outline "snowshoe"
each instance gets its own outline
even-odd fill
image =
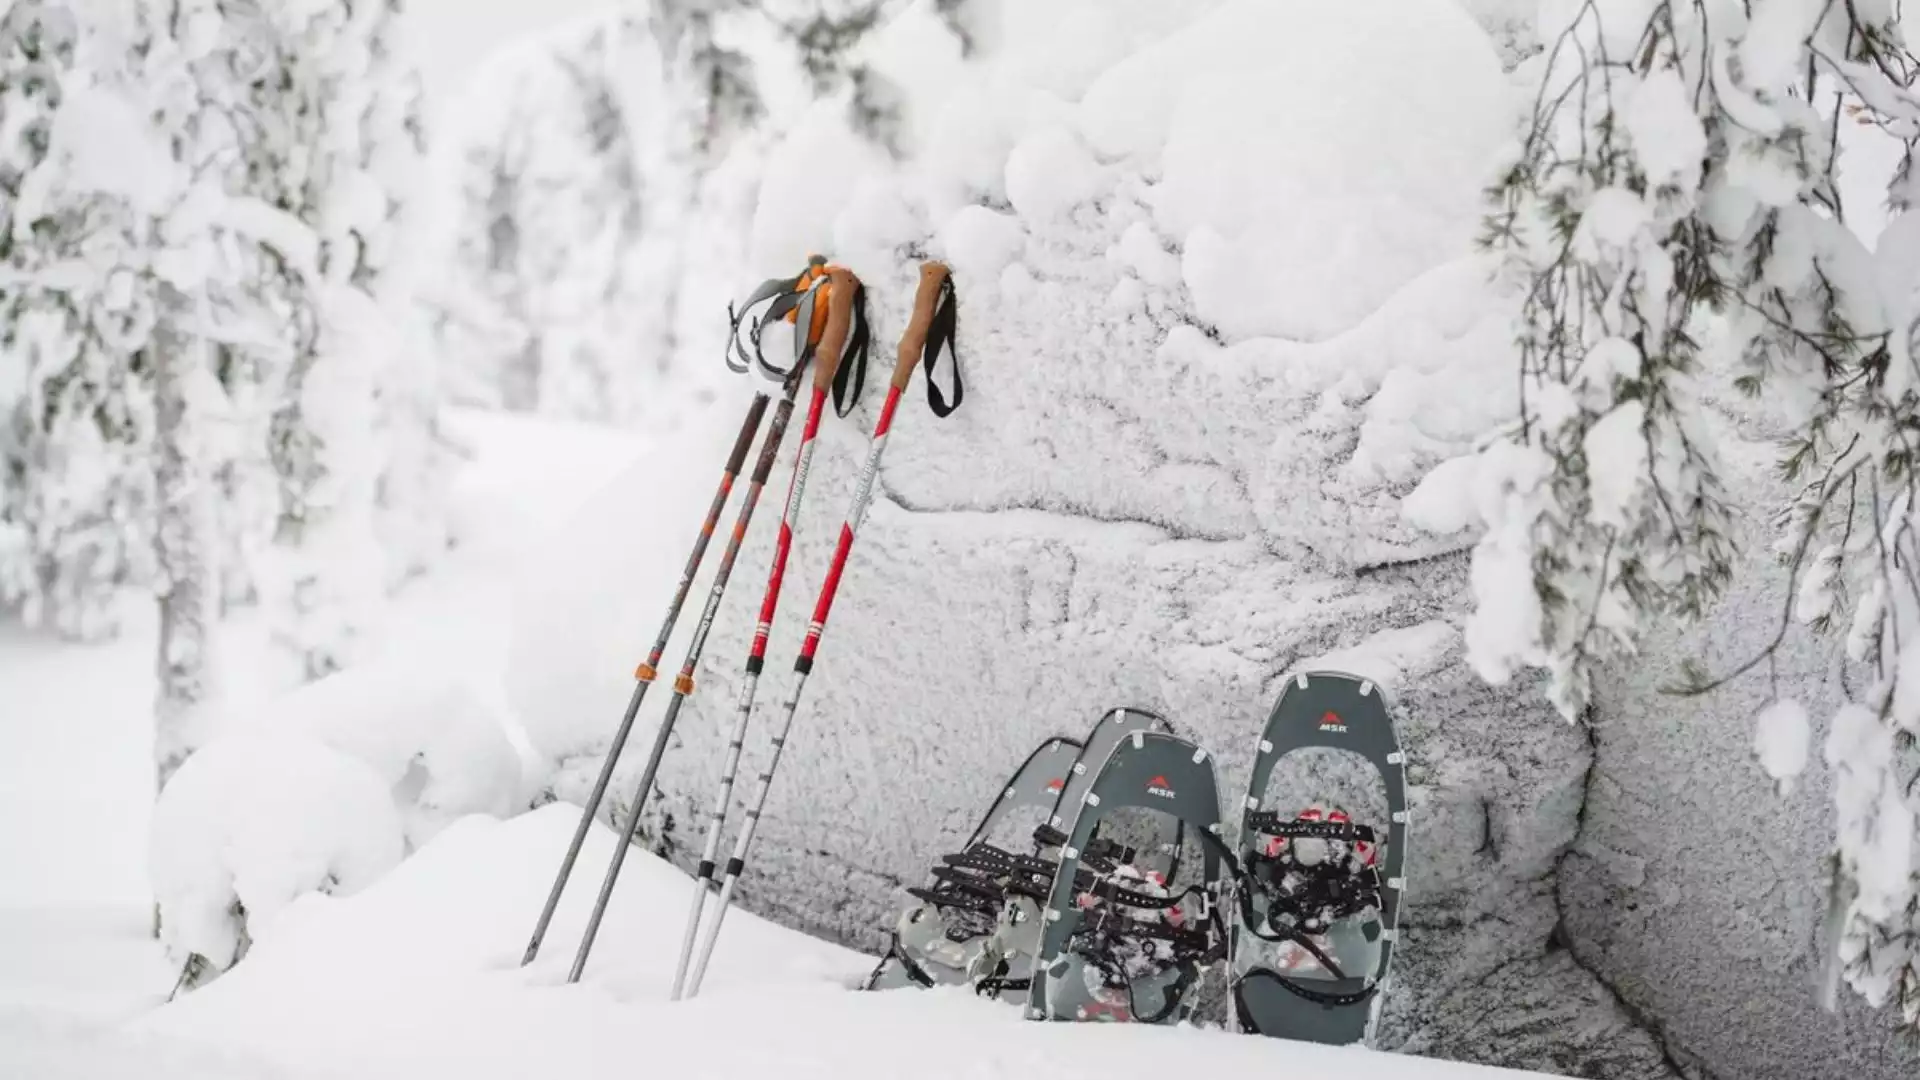
[[[1236,857],[1241,869],[1230,975],[1232,1006],[1241,1032],[1338,1045],[1366,1043],[1374,1033],[1387,987],[1400,920],[1409,816],[1401,751],[1383,688],[1369,681],[1337,672],[1310,672],[1289,679],[1269,718],[1255,754]],[[1374,826],[1355,822],[1347,808],[1269,791],[1275,768],[1289,755],[1317,748],[1344,751],[1366,761],[1384,789],[1386,837]]]
[[[929,884],[908,891],[919,902],[902,913],[893,931],[888,952],[861,987],[866,990],[963,984],[972,980],[976,962],[1001,919],[1003,892],[989,870],[954,866],[954,855],[933,870]],[[1044,740],[1018,768],[968,837],[966,852],[1000,852],[988,842],[1019,809],[1050,810],[1065,785],[1069,767],[1083,744],[1061,736]]]
[[[1221,817],[1213,768],[1205,751],[1166,731],[1133,730],[1109,751],[1075,808],[1061,807],[1073,823],[1059,847],[1060,859],[1042,911],[1040,940],[1027,989],[1027,1015],[1032,1019],[1146,1023],[1176,1023],[1190,1013],[1189,994],[1204,967],[1224,955],[1225,933],[1217,905],[1225,879]],[[1176,890],[1173,875],[1140,865],[1135,850],[1095,835],[1121,811],[1132,809],[1175,820],[1212,838],[1212,846],[1203,845],[1201,881]]]
[[[1064,831],[1110,751],[1133,731],[1170,730],[1171,724],[1152,712],[1122,707],[1110,710],[1096,722],[1083,743],[1055,737],[1037,749],[975,829],[962,851],[941,857],[927,886],[907,890],[920,903],[904,912],[894,930],[887,956],[864,985],[868,989],[972,983],[981,995],[1022,1001],[1038,939],[1037,914],[1055,875]],[[1177,870],[1180,834],[1177,822],[1170,840],[1157,825],[1128,834],[1132,847],[1096,836],[1088,851],[1127,861],[1141,859],[1144,866],[1167,877]],[[1047,812],[1027,842],[1013,843],[1008,832],[1015,810],[1038,806]],[[1062,763],[1068,746],[1077,752],[1071,763]]]

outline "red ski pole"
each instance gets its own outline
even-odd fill
[[[874,428],[867,458],[794,668],[797,677],[783,705],[784,719],[772,743],[773,756],[759,778],[754,804],[746,813],[742,829],[724,873],[715,916],[701,937],[697,959],[685,988],[686,996],[697,994],[747,856],[816,654],[856,534],[870,504],[878,469],[899,400],[912,375],[915,364],[924,358],[931,378],[932,361],[942,346],[951,345],[954,317],[954,291],[947,267],[937,262],[923,262],[910,323],[902,336],[888,393]],[[937,402],[935,411],[943,415],[960,402],[957,379],[955,401],[943,410]],[[930,384],[930,398],[939,396]]]
[[[827,328],[821,338],[815,361],[813,387],[760,612],[746,663],[745,679],[735,712],[735,726],[727,748],[720,784],[710,812],[710,821],[703,854],[697,870],[690,913],[686,924],[671,995],[674,1000],[680,999],[707,895],[713,887],[719,845],[743,747],[791,547],[793,531],[809,472],[810,462],[828,394],[831,390],[852,323],[852,308],[861,284],[849,270],[835,266],[827,267],[828,284]]]

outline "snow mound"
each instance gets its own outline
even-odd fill
[[[307,736],[367,765],[388,787],[404,825],[409,848],[418,848],[454,818],[474,813],[506,817],[524,808],[521,760],[507,737],[504,718],[458,678],[446,673],[418,670],[404,663],[380,662],[357,665],[298,688],[272,702],[265,723]]]
[[[1185,276],[1198,316],[1234,340],[1263,334],[1319,341],[1349,328],[1421,272],[1462,253],[1477,227],[1490,156],[1505,138],[1507,85],[1491,42],[1454,0],[1403,0],[1390,5],[1333,5],[1310,0],[1236,0],[1110,69],[1087,92],[1081,123],[1094,147],[1107,155],[1161,159],[1162,181],[1153,197],[1158,225],[1183,243]]]
[[[299,1067],[309,1074],[383,1080],[455,1075],[470,1080],[550,1075],[582,1080],[631,1076],[636,1067],[739,1080],[776,1075],[793,1080],[893,1080],[906,1060],[921,1080],[950,1080],[1016,1073],[1066,1076],[1336,1074],[1351,1080],[1518,1080],[1535,1074],[1287,1042],[1199,1029],[1032,1023],[1008,1005],[977,999],[968,991],[861,993],[850,988],[874,961],[735,912],[729,919],[701,995],[679,1004],[666,1001],[690,879],[640,851],[630,857],[581,984],[560,985],[594,890],[580,879],[563,902],[542,955],[526,969],[516,963],[574,819],[557,805],[504,822],[470,818],[450,828],[395,873],[351,899],[313,898],[290,911],[275,936],[232,973],[129,1025],[127,1035]],[[604,865],[616,837],[597,827],[585,847],[580,867],[588,878]]]
[[[171,960],[180,964],[199,954],[217,971],[229,967],[252,940],[264,937],[274,920],[298,897],[311,891],[347,895],[399,864],[404,846],[402,822],[381,779],[361,762],[311,738],[289,732],[258,734],[236,732],[211,742],[193,754],[167,784],[156,805],[151,828],[150,871],[162,921],[162,941]]]

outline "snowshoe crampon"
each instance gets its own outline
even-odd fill
[[[1372,1037],[1386,989],[1401,916],[1408,821],[1403,758],[1383,688],[1359,677],[1333,672],[1310,672],[1289,679],[1269,718],[1255,754],[1236,857],[1243,870],[1232,952],[1231,1001],[1240,1030],[1261,1035],[1339,1045],[1364,1043]],[[1313,783],[1314,799],[1272,784],[1276,767],[1292,754],[1315,750],[1345,752],[1328,757],[1364,760],[1384,791],[1385,822],[1369,824],[1362,813],[1327,804],[1322,784]]]
[[[1055,736],[1042,742],[1014,773],[973,830],[961,857],[949,856],[936,867],[928,884],[908,891],[919,902],[902,913],[894,929],[888,952],[861,987],[866,990],[965,984],[974,979],[987,939],[1005,922],[998,869],[1006,852],[989,843],[1022,808],[1049,811],[1057,802],[1082,743]],[[954,866],[973,853],[980,867]]]
[[[1029,1018],[1049,1020],[1172,1023],[1190,1012],[1189,993],[1204,967],[1220,956],[1225,942],[1217,906],[1224,875],[1218,848],[1203,844],[1201,881],[1176,890],[1175,873],[1143,868],[1139,850],[1110,838],[1128,810],[1159,820],[1161,836],[1190,826],[1222,844],[1219,804],[1213,767],[1205,751],[1170,733],[1135,729],[1124,736],[1098,766],[1076,809],[1065,806],[1072,823],[1059,847],[1059,863],[1040,916],[1041,935],[1027,994]],[[1179,844],[1165,864],[1177,869]]]

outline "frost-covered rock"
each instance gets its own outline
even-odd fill
[[[1587,788],[1585,826],[1560,875],[1561,900],[1574,953],[1603,976],[1638,1013],[1657,1018],[1671,1053],[1718,1076],[1779,1080],[1893,1080],[1916,1075],[1920,1060],[1862,1000],[1842,992],[1837,1015],[1819,1012],[1818,974],[1824,941],[1819,937],[1828,883],[1825,860],[1832,841],[1831,775],[1804,731],[1769,733],[1813,757],[1785,794],[1755,752],[1756,722],[1777,695],[1791,694],[1808,716],[1828,718],[1841,702],[1831,664],[1836,643],[1790,627],[1773,662],[1702,697],[1676,697],[1660,691],[1680,678],[1679,662],[1693,656],[1716,674],[1746,663],[1774,638],[1786,608],[1788,577],[1767,551],[1778,533],[1763,513],[1746,516],[1737,540],[1747,554],[1707,627],[1663,627],[1646,639],[1643,663],[1599,682],[1595,722],[1595,767]],[[1746,505],[1762,509],[1783,494],[1770,470],[1768,446],[1736,441],[1765,434],[1761,418],[1742,415],[1722,428],[1737,493]]]
[[[160,913],[162,942],[172,962],[183,965],[196,955],[217,973],[242,956],[250,941],[271,932],[272,920],[296,898],[314,892],[345,896],[363,887],[401,862],[405,841],[401,819],[380,777],[360,761],[310,738],[289,732],[234,733],[210,742],[187,759],[161,792],[151,823],[149,869]]]
[[[1493,47],[1452,0],[1406,0],[1388,17],[1309,1],[1179,5],[1018,2],[997,5],[1000,51],[973,62],[894,56],[893,69],[924,70],[908,113],[917,157],[865,176],[826,228],[789,221],[863,276],[881,358],[902,328],[920,250],[949,259],[957,288],[965,407],[936,421],[910,386],[742,883],[742,903],[787,924],[877,950],[906,883],[962,839],[1003,776],[1045,735],[1077,735],[1110,706],[1157,709],[1216,754],[1226,792],[1243,786],[1252,741],[1287,671],[1307,663],[1352,665],[1399,688],[1417,819],[1406,966],[1388,1015],[1385,1043],[1451,1056],[1608,1076],[1671,1077],[1659,1047],[1561,947],[1557,867],[1578,834],[1591,745],[1525,690],[1486,688],[1464,664],[1459,619],[1468,606],[1462,539],[1423,531],[1401,505],[1422,478],[1512,411],[1507,307],[1468,244],[1480,174],[1505,130],[1461,118],[1498,112],[1507,92]],[[528,568],[511,692],[565,799],[585,796],[676,580],[747,397],[743,386],[657,458],[611,487]],[[642,823],[647,843],[690,866],[722,760],[779,511],[774,497],[760,508]],[[856,478],[879,396],[874,388],[853,416],[823,425],[742,772],[762,768],[801,633]],[[1379,83],[1356,100],[1418,107],[1457,137],[1418,139],[1421,187],[1327,173],[1355,130],[1394,135],[1387,108],[1327,111],[1362,66]],[[1387,263],[1329,249],[1323,225],[1366,218],[1372,198],[1397,228]],[[669,690],[654,686],[610,795],[609,817],[621,819]],[[1283,87],[1249,37],[1325,54]],[[710,554],[661,670],[678,668],[718,553]],[[741,268],[736,289],[795,267],[782,257]],[[804,182],[775,169],[761,183],[771,193]],[[1376,51],[1418,59],[1405,70],[1375,62]],[[1423,520],[1447,517],[1448,501],[1431,493]]]

